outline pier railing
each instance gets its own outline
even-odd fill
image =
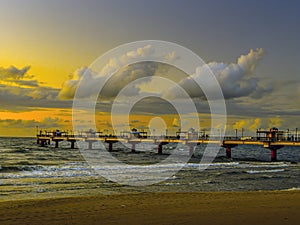
[[[143,136],[139,137],[133,136],[120,135],[106,134],[90,134],[86,133],[76,134],[70,134],[66,133],[58,134],[46,133],[44,134],[38,134],[37,137],[38,139],[43,138],[55,139],[56,138],[70,139],[75,138],[73,139],[80,138],[106,138],[125,139],[129,139],[127,140],[134,139],[154,139],[159,140],[157,139],[174,140],[190,140],[197,141],[195,140],[203,141],[207,140],[213,141],[217,141],[221,139],[219,136],[197,137],[189,137],[167,136],[163,135],[153,136],[154,135],[148,136]],[[260,141],[261,142],[300,142],[300,139],[297,140],[296,138],[288,137],[279,138],[261,137],[248,137],[224,136],[222,140],[225,141],[245,141],[252,142],[250,141],[256,142]]]

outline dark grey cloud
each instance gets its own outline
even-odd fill
[[[1,103],[0,108],[7,110],[23,110],[26,108],[30,109],[31,107],[46,108],[68,108],[72,107],[72,101],[63,101],[57,100],[57,96],[59,92],[59,89],[52,88],[48,87],[36,87],[26,88],[11,86],[7,86],[2,84],[0,87],[0,101]]]
[[[37,87],[39,86],[39,84],[37,80],[14,80],[13,83],[14,83],[21,86]]]
[[[30,65],[20,69],[14,66],[11,66],[7,68],[0,67],[0,109],[15,111],[31,110],[32,107],[39,108],[65,108],[73,106],[71,101],[61,101],[57,99],[58,94],[60,89],[43,86],[37,80],[34,76],[29,73]]]
[[[10,128],[8,129],[15,128],[32,128],[37,126],[42,127],[52,128],[55,127],[61,127],[61,123],[62,121],[58,118],[54,118],[46,117],[41,121],[31,120],[13,119],[0,119],[0,124],[1,128]]]
[[[7,79],[5,80],[12,79],[12,80],[17,79],[30,78],[33,76],[28,75],[27,72],[29,71],[30,67],[31,66],[26,66],[21,69],[18,68],[14,66],[11,66],[7,68],[0,67],[0,75],[1,79]]]

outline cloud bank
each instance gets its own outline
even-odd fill
[[[262,94],[272,91],[272,87],[261,84],[259,78],[253,76],[254,71],[257,66],[259,61],[263,58],[264,52],[262,48],[260,48],[255,50],[251,49],[248,54],[242,55],[238,58],[236,63],[227,63],[211,62],[206,65],[197,68],[195,73],[191,75],[191,78],[185,78],[178,83],[188,92],[191,97],[198,98],[205,98],[204,94],[200,88],[196,85],[193,79],[200,79],[206,75],[208,67],[215,75],[221,87],[223,94],[226,99],[238,98],[248,96],[254,98],[260,98],[264,95]],[[177,92],[176,88],[171,88],[173,89],[168,90],[167,94],[176,98],[182,97]]]
[[[80,82],[86,82],[87,89],[81,93],[81,97],[88,97],[89,95],[98,93],[99,84],[106,83],[101,93],[102,100],[97,103],[98,111],[109,112],[111,109],[111,104],[115,97],[124,86],[128,85],[127,91],[122,93],[127,96],[136,96],[149,91],[163,90],[162,95],[167,93],[175,98],[181,98],[180,93],[174,88],[168,89],[161,84],[155,83],[153,77],[158,75],[162,76],[167,73],[166,78],[171,79],[174,77],[173,81],[182,86],[194,100],[197,107],[201,113],[209,113],[209,108],[203,99],[205,99],[205,95],[192,79],[174,73],[165,66],[155,62],[148,62],[138,63],[126,66],[116,72],[117,67],[133,58],[142,58],[153,54],[154,51],[151,46],[146,46],[127,53],[119,59],[115,58],[109,60],[108,64],[103,67],[100,72],[93,71],[87,67],[82,67],[73,72],[64,83],[61,89],[48,87],[41,84],[34,76],[30,74],[30,66],[26,66],[22,68],[11,66],[7,68],[0,67],[0,95],[1,107],[4,109],[17,111],[21,109],[30,110],[30,107],[49,108],[68,108],[72,107],[72,101],[76,90]],[[236,62],[231,63],[211,62],[202,67],[197,68],[192,77],[196,79],[204,74],[208,67],[215,74],[224,94],[229,111],[233,115],[237,115],[241,112],[245,112],[248,116],[256,114],[253,109],[259,110],[260,104],[249,107],[246,102],[253,102],[260,97],[261,101],[267,97],[263,95],[272,91],[272,85],[265,85],[265,80],[262,80],[256,72],[257,66],[264,56],[264,50],[259,48],[237,57]],[[144,101],[144,105],[139,105],[135,108],[138,113],[148,113],[157,112],[168,113],[169,109],[166,105],[156,99],[149,99]],[[177,59],[176,53],[172,52],[165,55],[171,61]],[[131,83],[140,78],[145,78],[140,82]],[[107,80],[111,72],[116,73],[108,80]],[[271,113],[270,109],[266,109],[265,114]],[[178,99],[184,104],[184,99]],[[153,87],[147,89],[147,85]],[[156,86],[159,88],[152,88]],[[200,101],[196,102],[198,98]]]
[[[1,128],[34,128],[37,126],[42,127],[53,128],[60,127],[62,122],[62,120],[58,118],[45,117],[42,121],[30,120],[12,119],[0,119],[0,124]]]
[[[115,97],[123,87],[130,84],[134,80],[144,77],[149,77],[153,76],[157,68],[157,63],[151,62],[139,63],[128,65],[128,63],[135,59],[143,60],[142,59],[152,55],[154,52],[153,46],[149,45],[143,46],[145,47],[138,48],[134,51],[130,51],[124,54],[119,58],[113,58],[109,59],[108,63],[101,68],[97,69],[97,71],[87,67],[83,67],[77,70],[69,76],[69,79],[65,81],[60,92],[58,96],[61,99],[73,99],[76,90],[79,84],[83,87],[77,97],[83,98],[98,94],[99,90],[99,84],[106,84],[101,93],[101,97]],[[138,94],[140,90],[136,83],[136,85],[130,88],[131,92],[126,94],[131,95]],[[116,69],[121,68],[120,71]],[[127,65],[127,66],[123,66],[121,65]],[[112,73],[113,75],[111,78]]]
[[[59,92],[59,89],[54,88],[41,85],[34,76],[29,73],[30,66],[26,66],[20,69],[14,66],[11,66],[7,68],[0,67],[0,94],[1,108],[10,109],[22,108],[27,107],[44,107],[46,108],[66,106],[66,103],[61,102],[56,100]]]
[[[79,84],[88,87],[82,92],[80,97],[87,97],[92,94],[98,94],[99,84],[107,83],[101,93],[102,97],[111,98],[115,97],[124,86],[129,85],[130,92],[122,93],[130,96],[135,95],[139,95],[143,90],[140,83],[130,86],[130,83],[137,79],[145,77],[149,79],[143,79],[143,84],[148,83],[152,85],[151,78],[160,72],[157,71],[162,69],[161,63],[151,62],[139,63],[127,66],[119,71],[116,71],[117,66],[121,64],[119,60],[127,61],[131,58],[145,57],[145,55],[153,53],[150,46],[145,46],[144,48],[140,48],[135,51],[130,52],[121,57],[121,59],[111,59],[107,65],[98,73],[87,67],[83,67],[75,71],[64,83],[58,97],[61,99],[72,99]],[[221,87],[225,99],[233,99],[242,97],[261,98],[264,94],[272,91],[272,86],[263,84],[259,78],[253,74],[259,62],[264,57],[264,51],[261,47],[255,50],[251,49],[247,54],[238,57],[236,63],[229,63],[211,62],[201,67],[198,67],[195,72],[191,77],[186,77],[178,82],[181,87],[185,89],[191,98],[206,98],[200,87],[193,80],[207,75],[208,67],[215,75]],[[167,90],[163,94],[166,96],[174,98],[182,98],[176,86]],[[108,82],[106,81],[112,72],[116,72]],[[172,55],[176,55],[174,52]]]
[[[142,80],[145,82],[151,78],[155,73],[158,67],[158,63],[148,62],[144,62],[146,63],[141,63],[129,65],[122,69],[118,71],[109,79],[110,75],[99,76],[97,72],[93,71],[89,67],[84,67],[80,68],[70,75],[68,80],[65,81],[57,97],[62,100],[73,99],[77,88],[79,84],[86,88],[77,96],[84,98],[99,93],[99,84],[106,84],[101,91],[101,96],[104,98],[112,98],[116,96],[125,86],[129,85],[130,92],[125,93],[127,96],[138,95],[140,91],[140,87],[138,86],[142,83],[135,83],[135,85],[130,84],[137,79],[142,78],[149,78]]]

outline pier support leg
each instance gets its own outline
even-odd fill
[[[271,149],[271,161],[273,162],[277,161],[277,150],[275,149]]]
[[[59,141],[55,141],[55,148],[58,148]]]
[[[94,142],[90,141],[88,143],[88,149],[92,149],[92,145],[93,143]]]
[[[162,152],[162,144],[159,144],[158,147],[158,154],[160,154],[161,156]]]
[[[159,144],[158,147],[158,154],[161,155],[162,153],[162,144]]]
[[[45,141],[41,140],[40,143],[41,147],[44,147],[45,145]]]
[[[131,150],[134,154],[136,151],[135,146],[137,145],[134,143],[132,143],[132,150]]]
[[[231,158],[231,148],[230,147],[226,147],[226,157]]]
[[[192,157],[194,153],[194,146],[190,145],[189,148],[189,156]]]
[[[71,149],[74,149],[75,147],[75,141],[71,141]]]
[[[109,147],[108,151],[111,152],[113,149],[113,143],[111,142],[109,142],[109,146],[107,147]]]

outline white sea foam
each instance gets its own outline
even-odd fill
[[[300,191],[300,187],[293,187],[288,189],[282,190],[285,191]]]
[[[160,173],[165,173],[171,171],[175,171],[179,168],[189,169],[194,170],[203,167],[208,167],[209,170],[215,170],[223,168],[268,168],[260,170],[258,169],[250,170],[245,171],[250,174],[265,173],[270,173],[283,172],[285,168],[289,166],[289,164],[283,163],[253,163],[225,162],[217,162],[215,163],[204,164],[194,163],[189,163],[185,164],[181,163],[158,164],[142,165],[133,165],[125,164],[122,166],[111,165],[109,166],[104,166],[98,165],[93,168],[97,171],[102,171],[105,173],[124,174],[133,175],[139,173],[149,172],[154,174],[159,172]],[[59,177],[67,177],[90,176],[94,176],[96,173],[91,169],[87,163],[79,162],[70,162],[64,165],[56,166],[24,166],[23,171],[17,172],[19,173],[12,172],[0,174],[0,178],[4,179],[21,178],[33,178],[38,177],[42,178]]]
[[[269,170],[253,170],[245,171],[249,174],[253,174],[268,173],[274,173],[283,172],[286,170],[282,169],[273,169]]]
[[[216,163],[207,163],[209,164],[205,163],[201,164],[202,163],[198,164],[193,164],[198,167],[200,166],[201,167],[208,167],[206,166],[213,167],[227,167],[238,166],[239,164],[239,162],[218,162]]]
[[[238,166],[241,168],[284,168],[289,167],[289,164],[288,163],[280,162],[276,162],[274,163],[242,163]]]
[[[199,166],[202,166],[207,167],[207,166],[220,168],[221,167],[228,167],[237,166],[240,164],[237,162],[228,162],[224,163],[211,163],[207,164],[191,163],[184,164],[182,163],[158,164],[160,165],[155,164],[147,165],[130,165],[126,164],[122,166],[113,166],[115,165],[110,166],[106,166],[104,167],[100,165],[100,166],[95,167],[95,169],[104,170],[125,170],[130,171],[128,170],[133,170],[156,169],[164,169],[164,171],[168,169],[174,170],[178,168],[178,167],[189,168],[199,168]]]
[[[0,173],[0,178],[3,179],[11,179],[30,178],[42,178],[69,177],[90,176],[94,175],[94,173],[91,169],[86,166],[74,166],[65,165],[61,166],[38,166],[27,168],[25,170],[17,172]]]

